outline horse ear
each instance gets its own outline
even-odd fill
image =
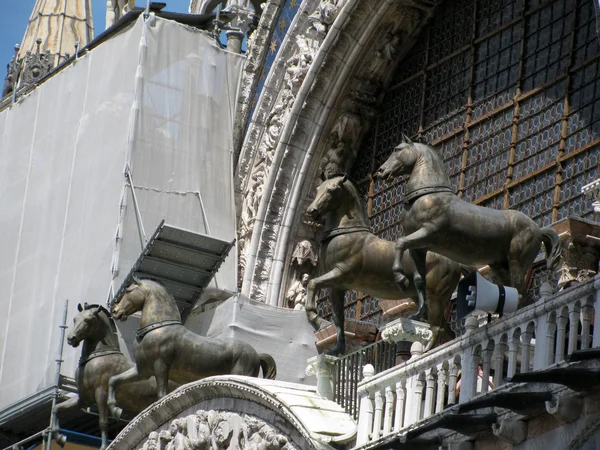
[[[403,142],[407,143],[411,145],[413,145],[413,142],[411,140],[406,134],[402,133],[403,141]]]
[[[134,275],[132,275],[132,279],[133,281],[136,285],[141,286],[142,283],[141,280]]]
[[[85,310],[86,310],[90,309],[90,306],[86,301],[83,306]]]
[[[78,311],[81,312],[83,311],[83,308],[81,304],[79,303],[77,306]]]
[[[344,175],[340,183],[340,185],[341,185],[347,181],[347,174],[344,174]]]

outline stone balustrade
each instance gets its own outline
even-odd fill
[[[542,286],[540,301],[479,328],[475,317],[467,318],[465,335],[424,354],[422,345],[418,342],[413,344],[409,361],[378,374],[373,373],[372,367],[365,366],[363,381],[358,386],[359,405],[358,431],[355,449],[369,446],[392,434],[401,434],[409,427],[440,412],[449,405],[466,402],[501,386],[515,374],[544,369],[563,362],[566,356],[577,350],[600,346],[600,330],[600,314],[593,313],[600,309],[600,275],[589,281],[552,295],[550,285]]]

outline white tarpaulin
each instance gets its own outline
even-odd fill
[[[242,57],[222,50],[203,32],[153,16],[146,24],[141,17],[136,23],[86,54],[0,115],[0,409],[53,383],[64,299],[69,299],[69,325],[79,302],[105,304],[111,289],[116,290],[140,252],[140,241],[132,194],[123,174],[130,165],[142,221],[148,238],[162,219],[172,225],[232,241],[235,234],[231,156],[234,109]],[[231,253],[221,268],[217,282],[220,289],[235,290],[235,254]],[[62,373],[72,377],[74,373],[80,350],[66,347]]]
[[[277,366],[277,380],[306,384],[316,384],[316,380],[313,375],[308,380],[306,372],[307,360],[317,355],[317,350],[315,344],[314,330],[307,320],[305,311],[275,307],[240,296],[235,296],[214,309],[197,315],[191,315],[186,322],[187,327],[203,335],[220,338],[234,338],[249,343],[260,353],[268,353],[275,359]]]

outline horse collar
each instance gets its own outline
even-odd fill
[[[411,202],[425,195],[436,193],[440,193],[445,192],[454,193],[451,187],[447,186],[428,186],[411,191],[405,194],[405,202]]]
[[[80,358],[79,362],[79,366],[81,367],[91,360],[99,357],[116,354],[123,355],[121,351],[115,350],[105,350],[101,351],[93,352],[84,359],[85,358]]]
[[[369,227],[363,226],[352,226],[354,227],[336,228],[332,229],[324,232],[320,240],[322,243],[336,236],[346,234],[358,232],[365,232],[365,231],[370,233],[371,231]]]
[[[136,338],[138,342],[141,342],[145,335],[154,330],[160,328],[167,326],[174,325],[182,325],[182,322],[179,320],[166,320],[164,321],[156,322],[148,325],[144,327],[140,328],[136,331]]]

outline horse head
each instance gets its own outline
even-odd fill
[[[112,317],[118,320],[126,321],[128,317],[136,312],[141,311],[143,307],[147,294],[144,282],[133,276],[133,283],[128,286],[125,290],[125,292],[121,298],[113,304],[112,313]]]
[[[107,334],[107,325],[110,315],[101,305],[88,305],[86,302],[83,306],[79,303],[78,308],[79,313],[74,319],[74,324],[73,329],[67,337],[68,344],[74,347],[78,347],[79,343],[86,339],[100,340]],[[106,318],[105,320],[101,317],[101,313],[105,314]]]
[[[308,208],[306,214],[313,220],[318,220],[325,214],[328,212],[333,211],[339,207],[343,198],[343,185],[348,176],[344,175],[325,180],[317,189],[315,199]]]
[[[410,174],[419,156],[419,153],[415,145],[408,137],[404,136],[404,141],[397,145],[391,155],[375,173],[376,178],[387,180],[396,176]]]

